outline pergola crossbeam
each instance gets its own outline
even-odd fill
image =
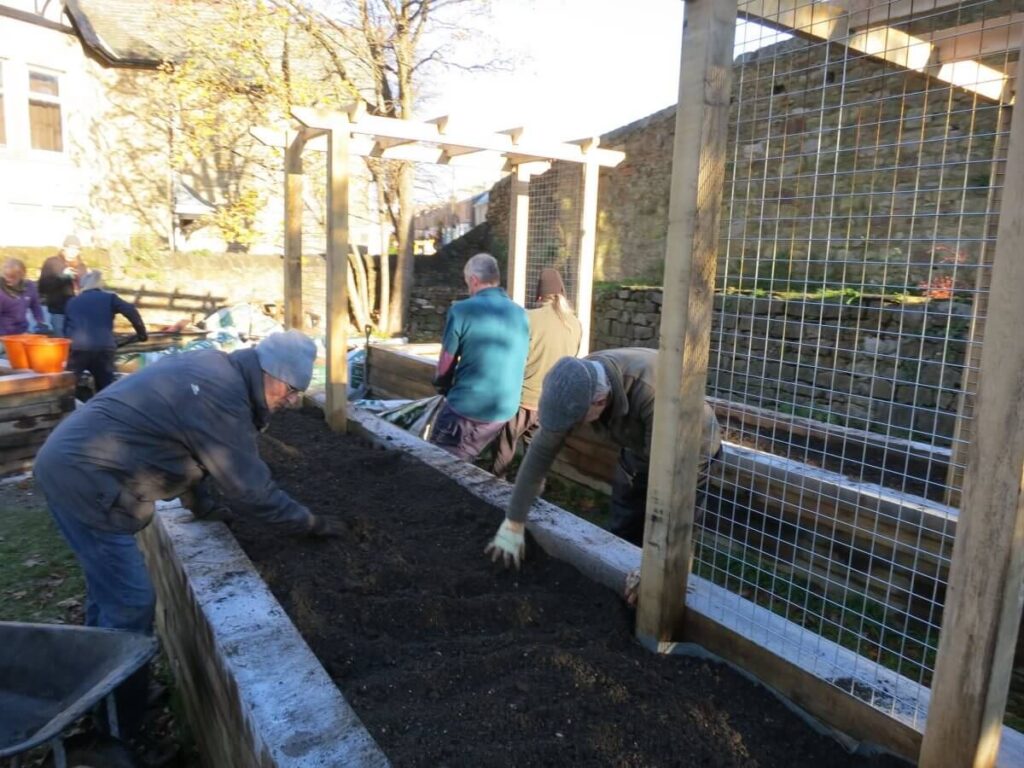
[[[872,25],[885,24],[907,20],[911,17],[924,18],[946,9],[952,9],[961,4],[961,0],[891,0],[887,2],[878,2],[878,0],[849,0],[844,4],[849,11],[849,23],[852,28],[859,28]]]
[[[869,6],[860,0],[847,0],[842,3],[808,2],[804,0],[746,0],[738,5],[738,15],[777,30],[807,38],[835,42],[853,50],[944,81],[997,102],[1011,99],[1010,77],[1007,73],[979,62],[980,48],[971,51],[947,30],[925,36],[912,35],[891,25],[894,19],[908,16],[912,9],[914,13],[956,5],[950,0],[930,0]],[[1009,33],[1000,38],[1000,28],[988,29],[990,21],[984,30],[972,29],[964,39],[974,39],[975,46],[980,46],[985,32],[990,46],[1009,45],[1012,37]],[[1009,24],[1004,30],[1013,29]]]
[[[522,135],[518,142],[509,133],[465,132],[451,133],[440,129],[449,127],[447,119],[443,122],[421,122],[362,114],[353,120],[351,108],[348,112],[350,120],[346,125],[351,134],[373,136],[375,140],[388,139],[431,145],[446,150],[453,147],[456,155],[462,149],[487,150],[505,153],[511,152],[539,160],[560,160],[579,163],[594,162],[601,166],[610,167],[618,165],[624,157],[624,153],[615,150],[601,149],[585,156],[583,148],[577,144],[558,142],[522,142]],[[323,112],[312,108],[297,107],[292,109],[292,115],[306,127],[326,129],[337,124],[340,113]]]
[[[1019,12],[1005,16],[939,30],[931,33],[924,33],[919,36],[935,45],[940,61],[953,61],[1004,54],[1011,51],[1019,50],[1024,39],[1024,13]]]

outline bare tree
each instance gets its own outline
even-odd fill
[[[460,43],[488,7],[490,0],[223,0],[180,0],[174,18],[174,51],[163,71],[163,91],[157,99],[174,115],[173,160],[214,197],[218,209],[211,221],[240,246],[251,240],[253,221],[267,188],[262,180],[269,173],[280,172],[280,157],[261,148],[248,135],[249,126],[284,124],[293,105],[337,108],[361,99],[371,114],[397,118],[413,118],[421,89],[438,67],[491,68],[496,62],[460,62]],[[400,333],[404,325],[414,278],[413,244],[414,170],[410,163],[367,158],[366,166],[379,194],[379,209],[389,221],[397,243],[397,264],[391,276],[386,238],[382,237],[379,296],[367,295],[357,315],[374,321],[380,333]],[[370,280],[355,284],[369,295]]]
[[[461,63],[455,55],[460,30],[465,31],[471,14],[487,9],[489,0],[337,0],[316,6],[303,0],[284,0],[311,38],[323,47],[335,77],[353,87],[367,103],[369,114],[408,119],[414,117],[420,83],[429,77],[432,66],[453,66],[470,69],[494,66],[496,61]],[[383,332],[399,333],[404,326],[414,278],[413,240],[414,170],[409,162],[367,160],[367,166],[381,194],[384,209],[396,234],[398,258],[389,293],[385,273],[381,280],[382,301],[378,328]],[[387,250],[381,254],[382,273],[387,269]]]

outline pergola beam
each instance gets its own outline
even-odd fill
[[[1024,13],[1017,13],[920,34],[921,38],[930,42],[934,45],[940,61],[955,61],[1003,54],[1020,49],[1024,35]]]
[[[890,0],[884,3],[877,0],[848,0],[844,4],[849,11],[849,24],[852,29],[907,20],[911,17],[920,17],[947,9],[955,8],[961,4],[961,0]]]
[[[1007,73],[982,64],[974,58],[943,58],[943,49],[925,37],[912,35],[890,25],[894,18],[910,15],[911,5],[914,14],[957,4],[951,0],[916,0],[868,6],[860,0],[846,0],[842,3],[809,2],[805,0],[746,0],[738,5],[739,15],[777,30],[807,38],[834,42],[850,49],[944,81],[997,102],[1006,101],[1011,95],[1010,78]],[[944,49],[951,56],[948,43]]]
[[[614,150],[600,149],[585,157],[582,147],[571,143],[555,142],[516,142],[512,135],[500,133],[448,132],[449,122],[421,122],[369,115],[353,108],[348,111],[350,117],[355,111],[357,115],[348,126],[354,135],[370,135],[377,139],[399,139],[407,142],[432,145],[444,151],[452,147],[457,152],[467,149],[511,153],[539,160],[562,160],[572,162],[596,162],[599,166],[614,167],[624,159],[624,153]],[[327,128],[345,113],[325,112],[305,107],[294,107],[291,114],[303,125],[313,128]]]

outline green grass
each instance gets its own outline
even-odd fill
[[[40,497],[5,490],[0,496],[0,620],[70,624],[80,620],[85,591],[84,581],[76,560],[55,526]]]

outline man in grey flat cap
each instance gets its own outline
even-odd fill
[[[519,566],[525,550],[525,524],[530,507],[542,490],[546,475],[569,432],[578,425],[589,423],[620,447],[620,456],[613,481],[609,531],[636,544],[641,544],[644,527],[648,469],[654,414],[657,351],[644,348],[624,348],[599,351],[584,358],[564,357],[555,364],[544,379],[539,406],[540,429],[531,444],[518,473],[506,517],[486,551],[495,560],[502,558],[506,565]],[[712,407],[705,402],[699,475],[701,485],[705,482],[711,461],[718,455],[721,445],[720,429]]]
[[[152,521],[155,500],[176,498],[196,488],[208,478],[214,481],[233,512],[254,517],[281,532],[322,537],[340,535],[336,520],[315,515],[279,488],[258,453],[257,437],[275,410],[295,401],[310,383],[316,350],[312,340],[295,330],[269,336],[256,347],[229,353],[206,349],[169,357],[107,387],[59,425],[46,441],[35,460],[34,475],[53,517],[84,571],[87,590],[85,617],[86,625],[151,633],[155,601],[153,588],[134,535]],[[140,692],[138,677],[125,694],[129,702],[145,699],[145,674]]]

